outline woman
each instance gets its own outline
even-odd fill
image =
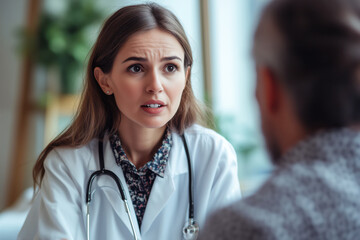
[[[215,132],[195,124],[199,119],[200,108],[197,104],[191,88],[190,75],[192,63],[191,49],[181,24],[171,12],[155,4],[144,4],[122,8],[111,16],[105,23],[92,51],[88,66],[86,83],[77,115],[69,128],[47,146],[41,154],[34,168],[34,179],[40,188],[18,239],[85,239],[88,234],[91,239],[174,239],[182,239],[192,234],[188,230],[195,229],[197,224],[202,227],[207,216],[213,211],[231,202],[240,196],[235,152],[229,143]],[[120,179],[119,183],[124,186],[124,195],[128,200],[129,213],[127,215],[115,177]],[[195,223],[190,218],[189,191],[193,193]],[[95,173],[92,184],[87,192],[89,178]],[[112,171],[116,177],[102,174],[108,170]],[[87,222],[88,209],[91,216]],[[105,170],[97,172],[100,168]]]

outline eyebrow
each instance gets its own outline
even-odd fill
[[[126,59],[121,63],[129,62],[127,61],[133,61],[146,62],[147,60],[146,58],[138,57],[130,57]],[[182,61],[182,59],[176,56],[168,56],[170,57],[165,57],[161,59],[161,61],[165,61],[176,60]]]
[[[165,57],[161,59],[161,61],[165,61],[176,60],[182,61],[182,59],[176,56],[171,56],[169,57]]]

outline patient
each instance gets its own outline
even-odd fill
[[[257,73],[257,82],[256,95],[261,113],[262,129],[272,160],[278,167],[270,179],[253,195],[218,212],[209,219],[200,239],[323,239],[359,239],[360,233],[360,8],[360,1],[350,0],[273,0],[265,7],[255,35],[253,50]]]

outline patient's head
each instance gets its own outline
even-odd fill
[[[254,38],[253,54],[258,69],[266,69],[268,74],[285,92],[289,101],[288,105],[293,109],[294,116],[302,127],[304,132],[311,133],[323,129],[335,128],[360,124],[360,2],[355,0],[272,0],[264,10]],[[258,72],[258,84],[263,75]],[[272,135],[271,130],[265,129],[267,135]],[[263,121],[268,120],[267,116],[263,117]],[[262,115],[267,115],[266,111],[262,111]],[[275,137],[268,136],[268,140]],[[282,152],[278,149],[273,151]]]

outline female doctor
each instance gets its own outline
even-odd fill
[[[55,139],[43,150],[33,170],[34,179],[39,188],[32,207],[19,235],[19,239],[175,239],[195,239],[209,214],[241,196],[237,176],[236,155],[231,145],[216,133],[197,124],[201,112],[192,91],[190,77],[193,58],[188,40],[178,19],[168,10],[156,4],[151,3],[125,7],[114,13],[105,23],[92,50],[88,65],[85,85],[77,114],[69,128]]]

